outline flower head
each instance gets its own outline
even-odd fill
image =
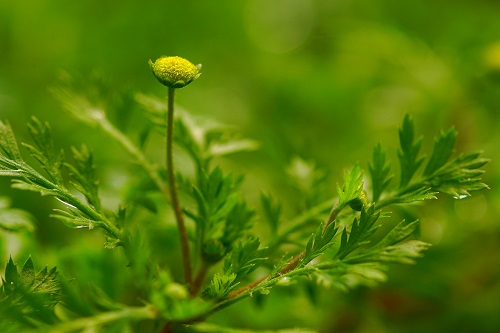
[[[168,87],[173,88],[181,88],[187,85],[199,77],[201,74],[199,71],[202,65],[195,65],[183,58],[176,56],[162,56],[153,63],[150,59],[148,62],[153,73],[159,82]]]

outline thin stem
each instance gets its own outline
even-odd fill
[[[192,287],[190,291],[191,296],[196,296],[200,291],[206,276],[211,266],[211,265],[208,264],[202,261],[201,265],[195,278],[193,282]]]
[[[170,321],[166,323],[163,327],[160,333],[171,333],[172,331],[172,321],[171,323]]]
[[[185,282],[190,288],[192,279],[190,254],[188,237],[181,206],[179,201],[175,179],[173,156],[173,144],[174,110],[174,104],[175,88],[169,87],[168,92],[167,128],[166,145],[167,155],[167,168],[169,183],[169,187],[172,207],[173,207],[178,227],[180,240],[183,263]]]

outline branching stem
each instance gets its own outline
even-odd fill
[[[305,255],[305,250],[300,253],[291,259],[275,276],[267,275],[245,286],[234,291],[229,294],[228,300],[235,298],[244,293],[258,286],[262,283],[266,281],[288,273],[292,271],[296,268],[300,261],[300,259]],[[334,222],[338,215],[344,207],[339,206],[335,205],[332,209],[326,222],[324,226],[323,232],[326,230],[327,226]]]
[[[187,232],[181,207],[178,196],[176,184],[173,157],[173,138],[174,116],[174,104],[175,88],[169,87],[168,92],[167,128],[166,145],[167,165],[167,169],[171,202],[175,215],[180,239],[185,281],[190,288],[192,279],[191,264],[189,242]]]
[[[202,262],[198,271],[193,281],[192,286],[190,289],[190,292],[191,296],[196,296],[200,291],[203,285],[203,283],[209,270],[211,266],[208,264],[202,261]]]

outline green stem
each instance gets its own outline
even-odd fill
[[[175,179],[173,156],[173,138],[174,116],[174,104],[175,88],[169,87],[168,92],[167,128],[166,144],[167,156],[167,168],[169,183],[169,187],[172,207],[173,207],[178,227],[180,240],[183,263],[185,282],[190,288],[192,279],[190,254],[188,237],[181,206],[179,201]]]
[[[190,292],[191,296],[196,296],[200,291],[203,285],[203,283],[209,270],[211,266],[211,265],[203,261],[202,261],[197,274],[196,275],[194,280],[193,281],[192,288],[190,288]]]
[[[157,315],[156,311],[150,306],[144,306],[146,307],[128,308],[120,309],[120,310],[102,313],[92,317],[86,317],[54,326],[47,331],[49,332],[56,333],[73,332],[77,330],[90,329],[101,326],[108,323],[124,319],[127,320],[138,320],[155,319]]]

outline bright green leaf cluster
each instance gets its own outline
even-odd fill
[[[71,163],[67,160],[63,151],[56,148],[48,124],[33,118],[28,127],[34,143],[22,145],[39,164],[34,169],[22,156],[9,123],[0,122],[0,175],[13,178],[13,187],[55,197],[66,206],[56,210],[52,216],[72,228],[103,229],[107,238],[106,248],[122,245],[129,265],[123,268],[131,280],[129,288],[137,292],[143,307],[122,304],[97,286],[90,287],[83,281],[57,283],[55,269],[36,272],[30,258],[19,272],[12,258],[7,265],[0,298],[0,314],[12,313],[8,319],[16,330],[54,324],[57,332],[71,332],[79,329],[127,331],[162,326],[165,332],[171,327],[185,331],[230,332],[223,328],[197,324],[213,313],[254,294],[268,295],[274,285],[286,286],[304,277],[311,278],[321,285],[346,290],[362,285],[370,286],[385,280],[388,263],[413,264],[430,245],[415,238],[419,221],[394,223],[380,229],[380,217],[390,217],[383,209],[390,205],[433,199],[441,192],[459,198],[488,187],[481,182],[482,168],[488,161],[475,154],[453,156],[456,133],[453,129],[443,132],[435,139],[432,153],[427,160],[421,151],[423,139],[415,134],[413,120],[406,115],[399,133],[399,184],[393,184],[392,166],[386,150],[378,143],[368,167],[371,188],[366,188],[363,169],[357,164],[344,174],[343,183],[336,187],[338,198],[333,198],[334,189],[325,171],[313,162],[294,157],[285,169],[291,185],[301,196],[300,203],[284,204],[272,195],[261,195],[262,217],[269,225],[270,233],[261,240],[251,234],[256,212],[245,199],[240,186],[244,179],[224,172],[222,167],[210,165],[222,156],[256,149],[256,142],[236,136],[233,128],[192,116],[182,110],[176,111],[174,143],[189,156],[194,172],[165,176],[165,169],[149,159],[147,152],[148,139],[156,132],[164,135],[167,108],[163,100],[138,94],[130,103],[144,108],[149,119],[144,127],[135,131],[136,140],[131,139],[108,119],[102,103],[71,89],[62,89],[57,91],[69,111],[78,119],[101,130],[122,145],[142,170],[126,191],[124,205],[113,212],[106,211],[101,201],[97,171],[91,149],[84,145],[70,150]],[[172,219],[168,206],[174,196],[170,188],[177,180],[182,208],[173,205],[176,212],[187,217],[185,242],[191,253],[182,264],[194,273],[185,274],[185,284],[175,276],[181,270],[167,251],[171,249],[170,235],[163,234],[172,224],[162,222]],[[156,77],[170,88],[179,88],[194,80],[199,73],[194,65],[175,59],[161,59],[151,65]],[[0,229],[12,231],[31,226],[27,218],[0,199]],[[51,311],[62,293],[65,300],[58,316]],[[375,234],[385,229],[386,235]]]
[[[73,149],[75,165],[65,162],[63,152],[55,153],[49,125],[40,121],[32,117],[32,122],[27,126],[36,145],[23,144],[31,154],[40,164],[47,176],[43,175],[25,162],[20,153],[12,130],[8,124],[0,122],[0,176],[8,176],[13,177],[13,188],[37,192],[43,195],[53,196],[67,207],[65,211],[57,209],[53,216],[69,226],[75,228],[86,228],[90,229],[97,227],[104,229],[111,242],[122,243],[121,232],[112,220],[107,217],[101,206],[97,186],[98,182],[96,176],[91,152],[83,145],[81,150]],[[68,182],[88,200],[85,202],[79,199],[66,185],[63,174],[63,170],[67,170],[71,177]]]
[[[342,260],[351,253],[367,243],[369,238],[376,232],[380,225],[375,225],[380,215],[380,212],[376,212],[373,205],[366,209],[362,209],[359,219],[356,218],[353,222],[349,233],[345,228],[342,233],[340,247],[336,255],[337,258]]]
[[[312,235],[307,243],[304,255],[300,260],[299,267],[307,265],[307,264],[327,250],[329,247],[333,245],[332,241],[337,232],[338,228],[335,223],[331,223],[331,224],[325,227],[321,224],[313,235]]]
[[[197,212],[191,212],[187,209],[185,213],[196,222],[196,232],[202,257],[205,262],[215,263],[221,260],[228,251],[232,248],[232,244],[244,235],[251,226],[252,218],[255,212],[248,208],[245,202],[240,199],[240,195],[236,191],[240,182],[231,175],[223,175],[222,170],[217,167],[209,173],[203,172],[200,174],[198,186],[193,186],[192,195],[197,204]]]
[[[0,315],[1,319],[0,328],[5,324],[14,323],[25,324],[30,321],[51,324],[57,322],[57,318],[54,313],[54,306],[58,303],[61,298],[61,289],[57,277],[58,273],[55,267],[50,270],[46,267],[37,273],[35,270],[31,257],[26,260],[20,272],[11,257],[5,268],[5,278],[2,278],[2,286],[0,290]]]
[[[373,150],[373,159],[369,166],[372,184],[372,201],[376,203],[379,208],[392,204],[399,204],[432,199],[436,199],[437,193],[446,193],[458,199],[469,196],[470,192],[489,188],[486,184],[482,183],[480,178],[484,171],[479,169],[490,161],[480,157],[480,153],[463,154],[453,157],[455,141],[457,133],[453,128],[443,132],[435,139],[432,153],[428,159],[424,169],[419,174],[419,170],[426,160],[425,155],[420,155],[420,150],[422,138],[415,138],[414,122],[410,116],[406,115],[402,126],[399,131],[400,145],[398,156],[400,164],[400,183],[397,189],[391,191],[389,186],[393,177],[390,173],[391,165],[386,159],[386,153],[379,144]]]
[[[232,250],[225,259],[223,269],[225,275],[230,275],[234,274],[235,276],[234,282],[238,282],[246,277],[263,263],[267,259],[266,254],[266,249],[260,249],[260,240],[255,237],[249,237],[238,242],[234,245]]]
[[[340,210],[341,209],[354,200],[360,197],[363,191],[363,172],[360,166],[356,165],[350,172],[345,172],[344,177],[344,182],[343,186],[337,186],[337,190],[339,198],[338,206]]]

